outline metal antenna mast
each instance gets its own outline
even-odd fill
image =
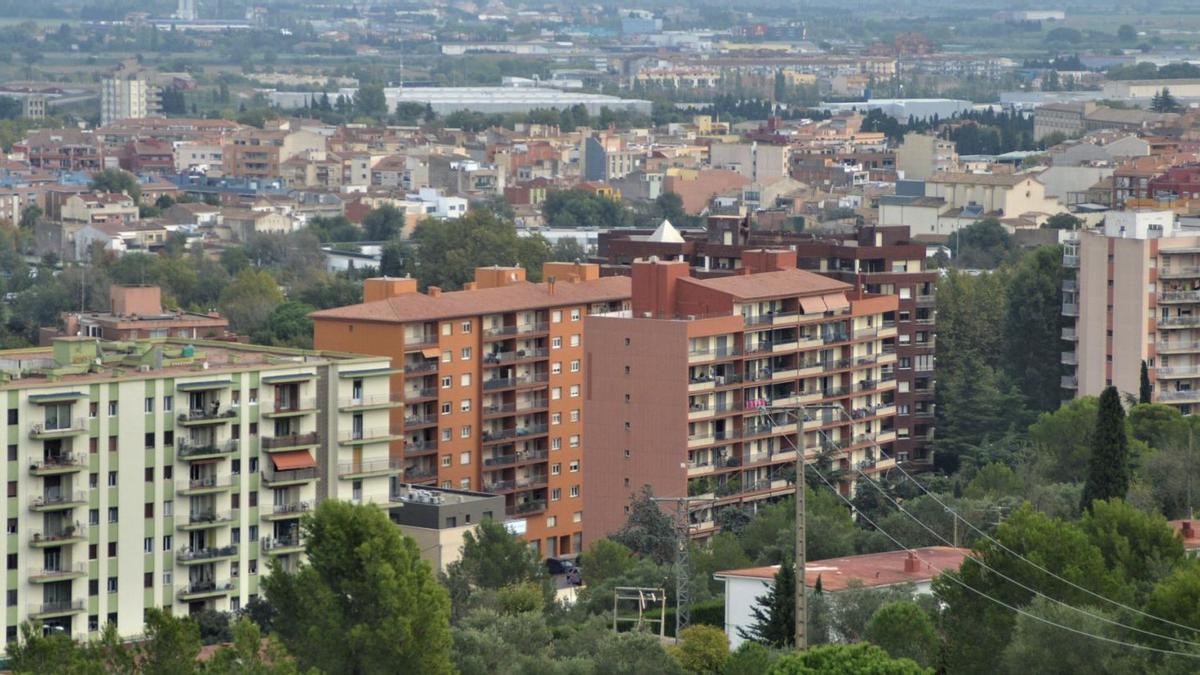
[[[673,502],[676,508],[676,531],[677,545],[675,565],[676,573],[676,603],[677,603],[675,635],[677,642],[681,631],[690,625],[690,552],[689,548],[691,526],[689,517],[691,502],[714,502],[715,498],[683,497],[665,497],[657,498],[651,497],[653,502]]]

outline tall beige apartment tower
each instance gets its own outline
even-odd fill
[[[1180,228],[1172,211],[1131,211],[1110,213],[1101,228],[1080,232],[1077,242],[1066,246],[1064,265],[1078,269],[1077,277],[1064,282],[1063,314],[1076,321],[1062,330],[1069,347],[1062,354],[1062,363],[1074,369],[1074,374],[1063,376],[1063,387],[1074,396],[1098,395],[1106,386],[1114,385],[1122,392],[1138,394],[1142,360],[1148,365],[1154,401],[1176,406],[1188,414],[1200,403],[1200,233]]]

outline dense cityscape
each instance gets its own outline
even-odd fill
[[[1200,665],[1200,470],[1193,460],[1200,382],[1200,13],[1180,0],[1128,4],[969,2],[564,3],[252,0],[0,0],[0,406],[7,422],[4,671],[22,674],[348,673],[800,675],[810,673],[1196,673]]]

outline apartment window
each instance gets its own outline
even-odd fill
[[[16,570],[18,565],[18,555],[15,553],[9,553],[6,557],[6,566],[7,570]]]
[[[257,575],[258,571],[258,563],[257,559],[251,559],[248,563],[248,568],[249,574],[253,575]]]
[[[173,514],[173,500],[164,500],[163,505],[162,511],[164,517],[171,517]]]
[[[443,402],[441,405],[441,415],[447,415],[451,414],[452,410],[452,404],[449,402]]]
[[[581,392],[580,385],[571,385],[569,391],[570,397],[575,398],[579,397]]]
[[[241,471],[241,459],[231,459],[231,475],[240,475]]]
[[[110,624],[116,624],[118,620],[118,616],[117,612],[111,612],[106,615],[106,622]]]
[[[624,345],[626,346],[630,346],[631,344],[631,340],[629,337],[625,337],[624,340]]]
[[[114,435],[110,435],[108,438],[108,452],[118,452],[118,436]]]
[[[235,389],[230,391],[231,399],[231,406],[236,407],[240,405],[240,390]]]
[[[248,394],[248,402],[250,405],[254,405],[258,403],[258,388],[250,388]]]
[[[551,492],[551,501],[561,501],[561,488],[554,488]]]
[[[571,361],[570,366],[570,371],[574,373],[580,372],[581,366],[580,360],[576,359]]]
[[[551,450],[561,450],[562,441],[561,437],[554,437],[551,441]]]
[[[148,502],[144,504],[144,518],[154,518],[154,502]]]
[[[90,402],[89,405],[88,412],[89,418],[95,419],[98,415],[99,405],[97,402]],[[15,423],[10,419],[10,425]],[[16,411],[10,411],[10,416],[11,414]]]
[[[471,373],[464,373],[460,375],[460,386],[465,387],[471,386]]]
[[[574,322],[579,321],[581,316],[581,311],[577,308],[571,310],[570,319]]]
[[[581,340],[581,336],[578,334],[574,334],[570,336],[570,347],[579,347]]]
[[[16,534],[18,529],[18,518],[7,518],[7,534]]]
[[[461,324],[461,332],[464,334],[468,334],[472,332],[472,323],[469,321],[463,321]]]
[[[461,360],[465,361],[469,361],[471,358],[472,351],[471,347],[464,347],[461,349],[460,356]]]
[[[118,484],[118,471],[109,471],[108,474],[107,483],[108,487],[116,487]]]
[[[469,465],[471,462],[471,451],[465,451],[460,453],[460,465]]]
[[[551,425],[557,425],[561,424],[561,412],[555,412],[551,414]]]
[[[582,511],[578,511],[573,513],[572,519],[574,523],[580,523],[582,520]]]
[[[231,544],[240,544],[241,538],[241,527],[232,527],[231,530]]]
[[[240,561],[230,561],[230,574],[231,578],[240,578]]]
[[[94,454],[98,453],[99,439],[95,437],[90,437],[88,440],[88,450],[90,454]]]
[[[116,542],[109,542],[107,545],[107,557],[111,558],[115,558],[118,554],[118,548]]]
[[[441,361],[444,363],[448,363],[452,361],[452,352],[448,350],[442,351]]]
[[[574,423],[578,423],[581,417],[581,413],[579,409],[574,409],[570,411],[570,421]]]
[[[144,572],[144,588],[148,589],[153,588],[154,582],[154,572]]]
[[[107,577],[106,589],[108,593],[118,593],[118,577]]]
[[[154,397],[146,397],[144,403],[144,412],[149,413],[154,413]]]
[[[94,596],[98,595],[99,583],[99,579],[90,579],[88,585],[88,592],[90,596]]]
[[[108,522],[113,523],[118,522],[119,516],[119,512],[118,507],[108,507]]]
[[[98,544],[89,544],[88,551],[88,560],[98,560]]]
[[[452,456],[448,454],[444,454],[446,455],[442,455],[441,462],[441,466],[445,468],[452,466]]]
[[[461,438],[466,439],[471,438],[471,425],[464,425],[461,429]]]
[[[547,527],[552,528],[557,526],[557,520],[556,516],[549,516],[546,520]]]
[[[580,465],[579,460],[572,460],[569,464],[569,472],[575,473],[579,471]]]
[[[152,432],[148,432],[144,434],[144,444],[146,449],[153,449],[155,446],[155,434]]]
[[[441,442],[450,442],[452,438],[452,430],[449,428],[443,428],[441,431]]]
[[[171,551],[173,546],[173,535],[164,535],[162,539],[162,543],[163,551]]]
[[[259,494],[257,490],[253,490],[249,492],[248,500],[248,504],[249,508],[254,508],[258,506],[258,494]],[[251,540],[254,541],[256,538]]]
[[[259,431],[258,422],[250,422],[248,432],[250,436],[257,436]]]
[[[561,374],[562,370],[562,366],[561,362],[553,362],[551,365],[551,374],[557,375]]]
[[[162,406],[164,412],[169,412],[173,410],[173,395],[164,395],[163,400]],[[233,394],[237,394],[240,392],[234,391]]]
[[[460,410],[463,412],[469,412],[471,409],[471,399],[463,399],[460,403]]]
[[[551,349],[560,349],[562,346],[562,340],[561,336],[556,336],[551,338]]]
[[[17,590],[13,589],[9,589],[6,593],[6,607],[15,607],[18,601],[18,597]]]
[[[578,448],[580,444],[580,436],[576,434],[569,436],[569,447],[574,448]]]
[[[166,446],[173,446],[173,431],[163,431],[163,444]]]
[[[144,540],[144,553],[153,553],[154,547],[154,541],[152,537],[145,537]]]
[[[561,387],[555,387],[551,389],[551,400],[560,400],[562,395]]]
[[[258,472],[259,468],[259,457],[251,457],[249,460],[249,473],[253,474]]]
[[[118,412],[118,401],[110,401],[107,408],[109,417],[117,416]]]
[[[561,475],[561,463],[553,463],[551,466],[551,475]]]
[[[441,380],[441,388],[447,389],[451,388],[452,384],[452,378],[449,376],[443,376]]]
[[[469,477],[465,477],[460,480],[459,485],[460,489],[469,490],[471,489],[471,480]]]
[[[451,489],[452,487],[452,482],[449,480],[445,480],[441,482],[441,487],[445,489]]]
[[[17,497],[18,489],[18,481],[8,481],[7,486],[7,495],[9,498],[13,498]]]
[[[626,375],[630,375],[631,373],[631,368],[629,365],[625,365],[624,368],[624,374]]]
[[[570,485],[569,494],[571,498],[578,498],[580,493],[580,487],[578,484]]]
[[[7,460],[11,462],[13,461],[17,461],[18,451],[18,446],[15,444],[9,444],[7,447]]]
[[[452,336],[452,324],[448,322],[441,324],[441,334],[444,336]]]
[[[250,525],[248,532],[248,541],[252,543],[259,541],[259,529],[258,525]]]
[[[89,632],[95,632],[99,630],[99,619],[98,615],[89,615],[87,623]]]
[[[90,509],[88,518],[90,525],[98,525],[100,522],[100,518],[99,509]]]
[[[17,425],[19,421],[18,418],[18,409],[7,409],[7,423],[10,425]]]
[[[164,465],[163,470],[163,476],[164,480],[171,480],[173,477],[173,465]]]

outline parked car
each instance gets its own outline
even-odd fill
[[[547,558],[546,563],[548,571],[551,575],[556,575],[567,574],[572,570],[578,569],[572,560],[563,558]]]

